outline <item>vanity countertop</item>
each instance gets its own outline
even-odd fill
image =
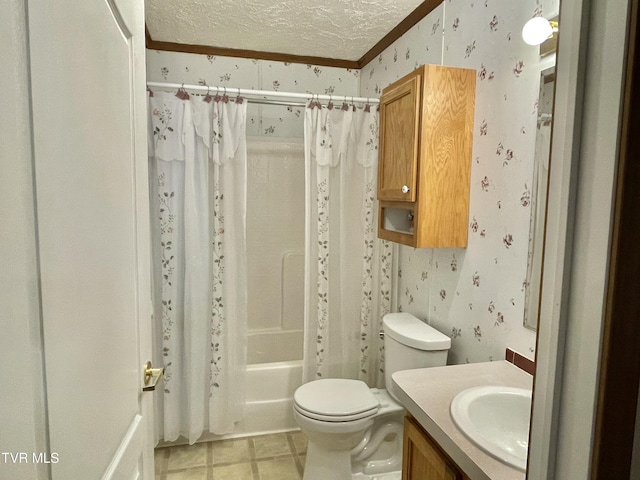
[[[483,451],[468,439],[454,424],[450,414],[450,403],[459,392],[472,387],[484,385],[496,385],[532,389],[532,376],[507,361],[492,362],[446,366],[400,371],[393,374],[394,392],[410,413],[423,427],[460,468],[473,480],[525,480],[525,473],[506,465]]]

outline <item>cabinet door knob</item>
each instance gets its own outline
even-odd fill
[[[403,194],[405,194],[409,192],[409,187],[406,185],[404,185],[401,190]]]

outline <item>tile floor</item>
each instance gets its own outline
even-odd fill
[[[305,459],[307,440],[300,431],[290,432],[195,444],[191,446],[178,446],[159,448],[155,450],[155,480],[301,480]]]

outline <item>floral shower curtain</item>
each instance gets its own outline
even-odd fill
[[[377,239],[377,215],[375,205],[377,170],[378,114],[375,108],[358,108],[346,105],[336,109],[313,102],[305,109],[306,223],[305,281],[305,346],[304,379],[340,377],[360,379],[372,386],[383,386],[383,345],[378,335],[383,315],[390,310],[392,251],[390,244]]]
[[[149,141],[153,255],[155,351],[158,356],[153,363],[165,366],[164,395],[156,395],[158,438],[172,442],[182,435],[192,444],[205,432],[220,434],[233,432],[234,424],[242,418],[245,394],[244,377],[246,357],[246,118],[246,102],[189,95],[181,91],[177,95],[165,92],[149,93]]]

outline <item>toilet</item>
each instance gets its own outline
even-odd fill
[[[384,316],[383,321],[385,356],[385,389],[369,388],[363,381],[337,378],[315,380],[300,386],[294,393],[294,420],[309,439],[303,480],[399,480],[402,461],[402,434],[404,409],[394,393],[391,376],[395,371],[445,365],[451,342],[450,338],[408,313],[391,313]]]

